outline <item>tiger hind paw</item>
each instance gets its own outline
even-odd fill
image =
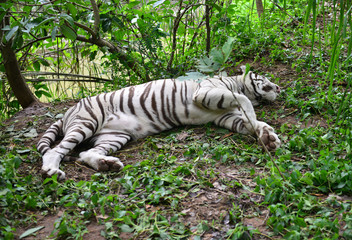
[[[124,166],[122,162],[118,158],[109,156],[107,156],[97,153],[93,151],[89,151],[85,152],[81,152],[80,157],[77,161],[80,163],[82,163],[91,167],[97,171],[118,171],[122,170]]]
[[[113,157],[105,157],[103,158],[102,158],[97,161],[98,167],[97,171],[118,171],[122,170],[124,166],[122,162],[117,158]]]
[[[267,124],[265,123],[261,123],[262,126],[257,129],[257,133],[259,138],[259,144],[263,146],[263,145],[270,151],[275,151],[281,144],[281,142],[277,135],[274,131],[274,129]]]

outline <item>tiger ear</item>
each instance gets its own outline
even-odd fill
[[[250,67],[249,64],[245,64],[247,65],[241,65],[240,68],[242,72],[243,75],[247,75],[250,71]]]
[[[241,65],[240,68],[243,74],[244,73],[246,72],[246,66],[245,65]]]

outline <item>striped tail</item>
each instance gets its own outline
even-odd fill
[[[37,145],[37,150],[43,155],[49,150],[50,150],[53,143],[54,143],[58,136],[62,135],[63,120],[61,119],[59,120],[50,126],[41,138]]]

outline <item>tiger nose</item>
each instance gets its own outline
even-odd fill
[[[276,92],[279,93],[281,92],[281,90],[279,86],[278,85],[274,85],[276,86]]]

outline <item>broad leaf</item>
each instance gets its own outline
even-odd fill
[[[186,73],[186,76],[181,76],[175,79],[180,81],[195,80],[200,80],[204,79],[208,77],[208,75],[205,75],[199,72],[190,72]]]
[[[71,15],[75,18],[77,14],[77,10],[75,6],[71,3],[68,3],[67,6],[69,10]]]
[[[71,40],[76,40],[77,36],[76,32],[75,32],[69,27],[65,25],[61,25],[63,26],[60,26],[60,29],[63,35],[67,38]]]
[[[10,41],[13,36],[15,35],[19,28],[19,26],[14,26],[16,27],[11,28],[11,30],[7,33],[5,37],[6,41]]]
[[[19,238],[20,239],[25,238],[44,228],[44,226],[40,226],[38,227],[32,228],[24,232]]]
[[[53,42],[56,38],[58,26],[54,26],[51,33],[51,38]]]
[[[211,56],[215,63],[217,63],[221,66],[223,64],[224,64],[226,59],[224,57],[223,52],[216,48],[213,48],[210,52],[209,56],[210,55]]]
[[[66,21],[72,26],[74,26],[74,19],[70,16],[66,14],[61,14],[60,17],[60,19]]]
[[[33,61],[33,66],[35,70],[35,71],[39,72],[40,70],[40,65],[39,61],[35,61],[34,63]]]
[[[222,50],[223,55],[224,53],[224,61],[225,63],[228,59],[232,51],[233,46],[235,41],[235,38],[231,37],[228,37],[228,38],[227,42],[223,45]]]
[[[154,9],[155,8],[160,5],[164,3],[166,1],[164,0],[160,0],[156,2],[153,4]]]

